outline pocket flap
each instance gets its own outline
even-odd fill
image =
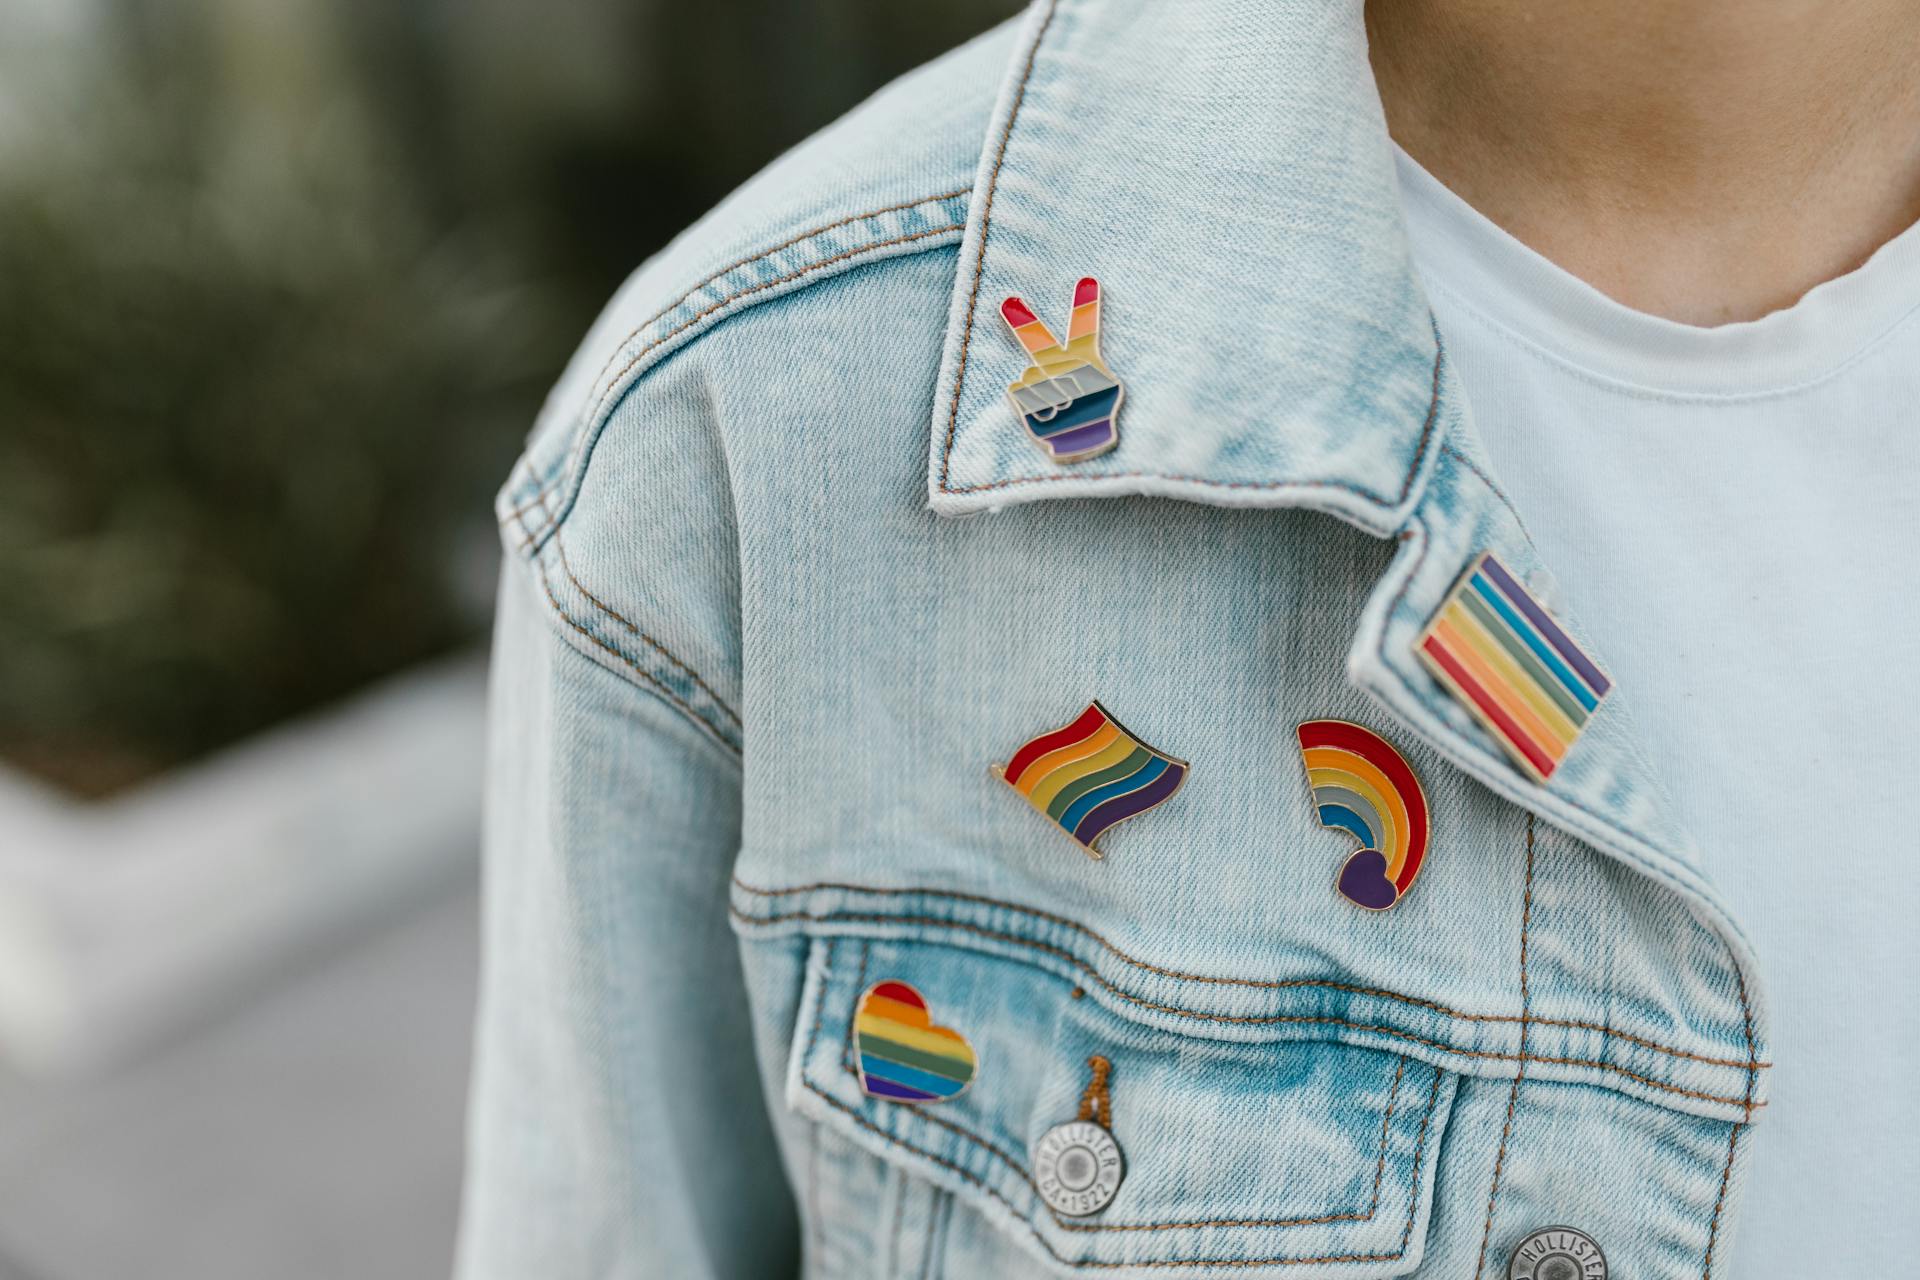
[[[887,1161],[943,1188],[1057,1269],[1152,1274],[1384,1277],[1410,1273],[1420,1262],[1431,1204],[1434,1168],[1457,1082],[1452,1074],[1395,1053],[1326,1041],[1248,1043],[1177,1034],[1122,1017],[1063,979],[1024,963],[930,941],[841,938],[813,942],[787,1085],[790,1106]],[[859,1015],[863,994],[881,982],[905,983],[924,998],[930,1023],[956,1033],[971,1051],[955,1049],[920,1065],[882,1067],[883,1055],[865,1060],[878,1093],[889,1074],[905,1082],[904,1092],[948,1093],[966,1076],[964,1090],[941,1101],[907,1102],[872,1096],[862,1087]],[[1077,1119],[1095,1094],[1126,1164],[1117,1194],[1099,1213],[1074,1217],[1052,1208],[1035,1183],[1035,1151],[1050,1128]],[[1104,1091],[1089,1090],[1095,1057],[1103,1060]],[[869,1038],[867,1052],[914,1059]],[[921,1049],[941,1050],[942,1032],[929,1031]]]

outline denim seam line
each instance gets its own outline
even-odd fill
[[[606,416],[618,398],[611,393],[621,387],[621,380],[650,353],[688,331],[713,314],[726,308],[739,299],[795,282],[824,268],[860,257],[878,250],[960,232],[964,229],[964,223],[951,223],[873,242],[840,252],[780,276],[743,288],[712,304],[642,347],[614,378],[607,395],[597,402],[586,420],[591,425],[577,433],[553,491],[573,481],[590,456]],[[530,534],[530,541],[536,541],[547,533],[550,525]]]
[[[1713,1260],[1732,1169],[1740,1136],[1746,1126],[1735,1122],[1730,1127],[1728,1150],[1714,1207],[1707,1244],[1703,1261],[1702,1280],[1711,1280],[1713,1273]]]
[[[745,726],[737,711],[691,666],[660,641],[602,600],[584,585],[571,567],[560,531],[556,528],[552,539],[560,566],[567,578],[591,606],[627,630],[656,652],[674,668],[691,680],[738,730]],[[543,496],[539,505],[551,524],[552,515]]]
[[[1384,1109],[1369,1205],[1363,1210],[1353,1210],[1308,1217],[1253,1219],[1220,1219],[1150,1223],[1083,1222],[1066,1218],[1047,1205],[1048,1212],[1057,1226],[1065,1230],[1091,1233],[1108,1232],[1143,1232],[1220,1227],[1270,1229],[1369,1220],[1378,1212],[1391,1131],[1408,1057],[1395,1054],[1396,1069],[1387,1104]],[[924,1118],[977,1143],[1011,1169],[1022,1180],[1032,1184],[1031,1172],[1019,1161],[993,1142],[929,1110],[921,1112]],[[842,1066],[849,1075],[858,1077],[854,1061],[854,1020],[849,1018],[846,1044],[843,1051]],[[862,939],[859,975],[852,990],[864,993],[872,942]],[[1429,1071],[1437,1073],[1439,1069],[1423,1063]],[[829,957],[835,940],[828,939]]]
[[[497,523],[503,528],[516,519],[532,512],[535,507],[544,506],[549,496],[558,488],[562,472],[559,463],[563,458],[550,463],[547,474],[543,475],[533,462],[533,451],[530,447],[522,456],[520,464],[526,473],[526,478],[517,491],[525,494],[528,485],[532,486],[533,496],[520,502],[500,517]],[[503,495],[503,501],[512,501]]]
[[[1528,1037],[1527,1017],[1530,1011],[1530,996],[1527,973],[1528,948],[1535,869],[1535,815],[1528,811],[1526,825],[1526,849],[1523,906],[1519,945],[1519,977],[1522,1004],[1521,1051],[1524,1056]],[[1492,1176],[1483,1230],[1483,1239],[1474,1274],[1476,1280],[1483,1274],[1490,1242],[1497,1197],[1499,1193],[1521,1084],[1525,1077],[1525,1061],[1520,1064],[1511,1085],[1501,1136]]]
[[[1339,1027],[1400,1040],[1460,1058],[1519,1063],[1531,1062],[1576,1067],[1616,1075],[1658,1091],[1732,1107],[1743,1106],[1742,1098],[1677,1086],[1602,1060],[1469,1049],[1393,1027],[1322,1015],[1224,1015],[1197,1011],[1154,1001],[1129,993],[1099,974],[1092,965],[1064,949],[1043,942],[940,917],[844,912],[821,913],[800,912],[764,917],[750,916],[729,904],[729,915],[746,924],[775,924],[785,922],[906,924],[963,931],[1010,945],[1025,947],[1047,954],[1084,973],[1089,979],[1122,1001],[1156,1012],[1197,1021],[1239,1025],[1290,1025]],[[1744,1103],[1757,1111],[1758,1104]]]
[[[1658,1042],[1600,1024],[1574,1020],[1463,1012],[1433,1001],[1393,991],[1322,979],[1249,979],[1197,974],[1161,966],[1138,958],[1117,947],[1096,930],[1076,920],[1016,902],[957,891],[924,888],[892,888],[841,882],[819,882],[777,889],[751,885],[735,876],[732,883],[744,893],[759,898],[777,898],[824,891],[855,892],[884,897],[908,896],[943,899],[1001,909],[1033,917],[1084,936],[1123,963],[1156,975],[1195,983],[1260,990],[1319,989],[1392,1000],[1468,1023],[1529,1023],[1591,1032],[1674,1058],[1742,1070],[1771,1068],[1771,1063],[1742,1059],[1713,1057],[1663,1045]],[[769,919],[736,912],[741,920],[755,924]]]
[[[1753,1102],[1758,1072],[1772,1064],[1759,1062],[1753,1034],[1751,1003],[1739,962],[1729,941],[1714,930],[1735,980],[1743,1021],[1743,1031],[1748,1051],[1748,1062],[1738,1064],[1746,1070],[1745,1096],[1741,1103],[1749,1121],[1760,1106]],[[1386,613],[1389,622],[1398,613],[1432,546],[1432,539],[1416,517],[1414,524],[1419,531],[1420,545],[1414,562],[1400,584]],[[1506,771],[1509,765],[1470,737],[1455,732],[1457,748],[1481,760],[1490,769]],[[1397,667],[1387,661],[1383,651],[1381,663],[1408,697],[1424,706],[1428,700]],[[1604,830],[1609,825],[1608,820],[1576,797],[1568,794],[1551,793],[1557,800],[1594,821]],[[1641,843],[1651,846],[1655,843],[1625,827],[1619,828]],[[1470,471],[1497,496],[1497,491],[1476,467]],[[1415,531],[1410,529],[1400,535],[1402,540],[1416,537]]]
[[[1242,1267],[1308,1265],[1342,1262],[1394,1262],[1405,1256],[1421,1201],[1425,1167],[1425,1148],[1443,1074],[1435,1070],[1430,1109],[1422,1124],[1414,1155],[1409,1212],[1396,1253],[1325,1255],[1311,1257],[1223,1258],[1174,1258],[1137,1261],[1105,1261],[1070,1258],[1059,1253],[1027,1213],[1023,1213],[1001,1191],[975,1173],[956,1162],[900,1136],[888,1132],[849,1105],[825,1092],[804,1069],[800,1081],[810,1093],[887,1143],[897,1146],[947,1169],[994,1199],[1027,1229],[1041,1248],[1056,1262],[1071,1269],[1158,1269],[1199,1266]],[[826,996],[824,980],[816,1002],[815,1018],[803,1053],[803,1062],[811,1062],[824,1016]],[[955,1133],[990,1151],[984,1140],[948,1122]],[[827,940],[826,964],[830,970],[834,939]]]
[[[741,757],[742,747],[725,727],[706,716],[668,685],[660,676],[637,659],[609,643],[575,618],[562,602],[554,588],[550,572],[543,555],[535,553],[530,560],[551,609],[558,619],[597,648],[616,659],[643,682],[638,688],[662,699],[672,708],[717,743],[737,761]],[[518,522],[524,533],[525,523],[523,516]],[[695,677],[702,688],[708,687]]]
[[[623,393],[635,384],[627,378],[649,355],[737,301],[797,282],[822,270],[888,248],[931,241],[937,237],[955,236],[964,231],[964,220],[950,222],[855,245],[772,278],[741,286],[634,350],[616,372],[595,381],[605,389],[596,396],[573,435],[564,462],[547,492],[555,492],[575,480],[587,462],[610,414]],[[826,224],[740,262],[690,290],[627,337],[620,346],[622,350],[650,326],[679,308],[715,279],[762,262],[782,250],[838,228],[884,215],[957,200],[963,191],[887,206]],[[553,525],[552,521],[530,533],[523,549],[543,539]],[[563,502],[557,518],[564,518],[568,507]]]
[[[672,303],[658,311],[634,327],[615,350],[623,349],[649,327],[682,305],[696,293],[731,273],[822,234],[861,221],[891,213],[904,211],[921,205],[953,200],[968,194],[970,189],[964,186],[953,190],[908,200],[846,216],[831,222],[810,228],[776,244],[743,257],[711,274],[694,285]],[[594,385],[601,387],[594,399],[600,400],[610,393],[614,384],[639,361],[641,352],[637,354],[612,377],[596,378]]]
[[[560,534],[556,529],[553,540],[560,565],[567,577],[591,606],[627,630],[656,652],[669,664],[688,678],[705,693],[716,709],[732,722],[736,729],[743,728],[742,718],[725,699],[720,696],[698,672],[659,641],[593,594],[575,575],[568,560]]]

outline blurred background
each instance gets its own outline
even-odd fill
[[[1013,13],[1017,0],[709,0],[0,0],[0,1280],[369,1280],[446,1275],[451,1255],[476,962],[476,844],[484,646],[496,560],[490,502],[547,387],[602,302],[631,268],[768,160],[893,77]]]

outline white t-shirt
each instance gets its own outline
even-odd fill
[[[1631,691],[1648,749],[1760,959],[1772,1014],[1774,1068],[1728,1274],[1746,1280],[1920,1275],[1920,794],[1920,238],[1911,228],[1858,269],[1759,321],[1699,329],[1619,305],[1505,234],[1402,153],[1398,169],[1413,253],[1496,474],[1618,686]]]

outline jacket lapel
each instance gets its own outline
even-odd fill
[[[1314,506],[1383,536],[1405,522],[1435,455],[1438,348],[1400,226],[1391,155],[1356,13],[1347,6],[1295,2],[1268,22],[1222,22],[1216,5],[1043,0],[1033,8],[990,126],[963,241],[931,426],[929,497],[934,511],[953,516],[1043,498],[1155,494],[1227,506]],[[1002,299],[1023,296],[1050,325],[1063,323],[1079,277],[1101,281],[1105,361],[1125,388],[1117,449],[1083,463],[1057,464],[1029,437],[1007,401],[1027,359],[1000,319]]]

